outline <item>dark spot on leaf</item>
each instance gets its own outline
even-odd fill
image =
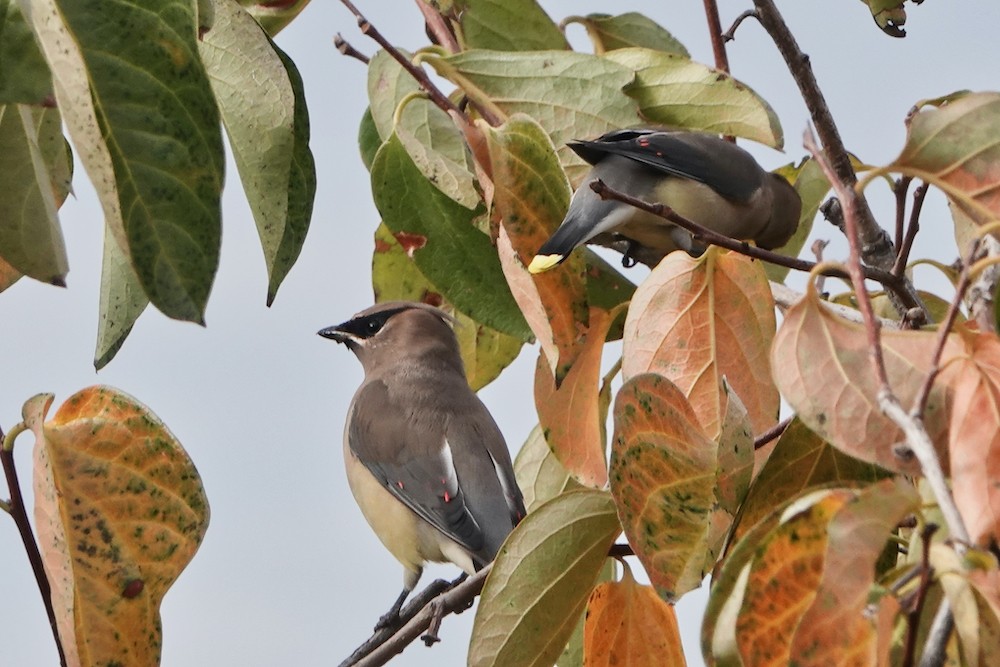
[[[408,256],[412,258],[415,251],[426,246],[427,240],[426,236],[418,234],[413,234],[406,232],[396,232],[394,236]]]

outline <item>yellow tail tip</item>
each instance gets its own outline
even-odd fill
[[[535,255],[528,267],[528,271],[533,274],[541,273],[549,270],[558,264],[564,259],[564,255],[553,254],[549,255]]]

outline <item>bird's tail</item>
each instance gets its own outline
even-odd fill
[[[564,261],[573,249],[587,241],[594,230],[586,227],[581,219],[574,216],[566,219],[549,239],[541,246],[528,266],[528,270],[533,274],[541,273],[551,269]]]

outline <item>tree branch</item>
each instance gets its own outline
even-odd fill
[[[10,495],[8,507],[20,535],[39,589],[47,615],[59,657],[61,667],[66,667],[67,663],[59,633],[51,597],[51,588],[44,569],[42,558],[30,525],[19,483],[13,453],[13,442],[24,426],[18,425],[6,438],[0,428],[0,459]]]
[[[703,0],[704,7],[712,46],[716,69],[729,73],[730,69],[716,0]]]
[[[755,451],[763,447],[772,441],[780,437],[788,427],[792,421],[792,417],[789,417],[775,425],[775,426],[754,438],[754,449]]]
[[[340,33],[334,35],[334,44],[338,51],[343,55],[354,58],[367,65],[370,61],[369,57],[359,51],[344,39]]]

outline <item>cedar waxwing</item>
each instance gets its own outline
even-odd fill
[[[376,628],[394,623],[402,604],[421,576],[424,561],[452,562],[470,575],[492,561],[505,538],[526,512],[504,438],[490,414],[468,384],[450,316],[427,304],[391,301],[368,308],[342,324],[318,331],[319,335],[345,344],[361,361],[365,376],[349,407],[344,439],[344,456],[349,486],[364,516],[387,549],[404,567],[404,590]]]
[[[611,199],[604,200],[588,186],[598,178],[613,189],[652,203],[661,202],[687,219],[735,239],[755,241],[761,248],[772,249],[784,245],[797,229],[802,202],[793,187],[782,176],[765,171],[745,149],[714,135],[685,131],[666,131],[647,129],[629,129],[610,132],[593,141],[570,142],[570,148],[594,167],[572,198],[567,215],[554,234],[542,245],[528,267],[533,274],[545,271],[562,262],[574,248],[597,238],[622,237],[657,261],[673,250],[682,249],[696,256],[705,250],[693,240],[690,233],[655,215]],[[627,266],[634,262],[627,251],[623,262]]]

